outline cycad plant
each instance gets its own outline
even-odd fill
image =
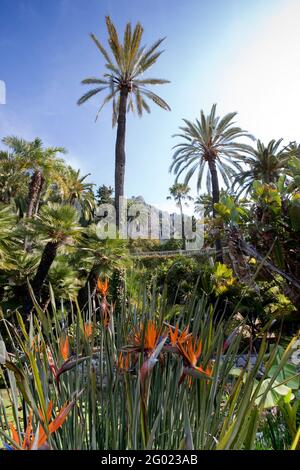
[[[174,146],[175,151],[170,169],[176,176],[175,182],[177,183],[181,175],[185,173],[184,183],[188,184],[195,173],[197,176],[197,190],[200,191],[205,173],[208,193],[212,193],[213,204],[219,203],[220,189],[218,171],[228,187],[233,176],[236,171],[243,171],[238,161],[241,157],[241,153],[249,151],[249,146],[239,140],[251,137],[248,132],[236,126],[233,120],[237,114],[236,112],[228,113],[222,119],[216,115],[216,105],[215,103],[207,117],[202,110],[200,113],[200,119],[196,119],[194,122],[184,119],[185,126],[180,127],[180,133],[174,136],[182,139],[182,142]],[[216,241],[217,260],[222,262],[223,258],[221,241],[219,237]],[[214,207],[213,212],[213,218],[217,215]]]
[[[107,51],[92,33],[91,37],[104,58],[107,71],[102,78],[87,78],[81,82],[85,85],[95,85],[96,87],[87,92],[78,100],[79,106],[104,90],[108,92],[98,111],[96,119],[105,104],[111,101],[113,107],[112,120],[113,128],[117,123],[117,134],[115,152],[115,197],[117,226],[119,221],[119,198],[124,195],[124,188],[125,166],[126,162],[125,155],[126,113],[131,110],[137,110],[139,116],[143,115],[143,111],[150,112],[150,108],[147,99],[166,110],[170,110],[169,105],[161,98],[149,89],[148,86],[168,83],[168,80],[151,78],[144,78],[143,74],[153,66],[163,51],[158,50],[164,39],[160,39],[151,46],[147,48],[141,45],[143,30],[142,26],[138,22],[133,31],[130,23],[126,24],[123,43],[119,39],[117,31],[110,18],[106,17],[109,47],[113,57]]]

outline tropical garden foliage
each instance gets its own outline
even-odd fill
[[[95,86],[78,101],[79,105],[106,89],[108,93],[99,110],[111,100],[113,107],[113,125],[117,125],[114,188],[102,185],[98,188],[64,161],[64,147],[45,147],[40,139],[29,142],[17,136],[3,137],[0,162],[0,447],[11,450],[180,449],[300,449],[299,343],[300,287],[300,154],[298,143],[273,140],[265,145],[235,124],[236,112],[218,118],[214,104],[207,117],[202,110],[195,121],[185,119],[178,135],[170,170],[176,176],[169,195],[179,207],[183,228],[185,204],[192,204],[190,184],[196,176],[195,221],[200,218],[205,225],[204,249],[186,256],[186,239],[152,240],[99,237],[98,224],[106,217],[97,213],[98,204],[114,204],[118,213],[119,197],[124,195],[126,113],[136,107],[139,115],[150,110],[146,98],[168,111],[170,106],[147,87],[168,82],[143,76],[161,55],[159,39],[149,49],[141,45],[143,30],[139,23],[133,30],[127,23],[122,43],[111,20],[106,18],[110,53],[92,34],[93,41],[105,59],[106,72],[102,78],[88,78],[82,83]]]

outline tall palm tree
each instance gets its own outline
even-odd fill
[[[30,181],[28,191],[28,196],[27,217],[32,218],[38,211],[43,188],[46,181],[49,182],[54,181],[58,184],[64,185],[65,183],[61,175],[64,164],[63,160],[57,157],[58,152],[62,154],[66,153],[65,149],[61,147],[52,147],[44,148],[42,142],[38,137],[31,142],[28,142],[15,136],[11,136],[3,139],[4,144],[8,146],[13,158],[17,160],[23,173],[30,174]]]
[[[142,117],[143,111],[150,112],[150,108],[147,99],[152,101],[166,111],[171,109],[164,100],[147,88],[147,86],[169,83],[168,80],[149,78],[143,78],[143,74],[155,63],[163,51],[157,50],[164,39],[160,39],[147,49],[141,43],[143,28],[138,22],[133,31],[130,22],[126,25],[123,44],[120,42],[117,31],[110,18],[106,16],[106,23],[108,34],[108,43],[113,56],[113,60],[107,51],[92,33],[91,37],[106,61],[105,66],[109,72],[103,74],[103,78],[87,78],[81,82],[86,85],[96,85],[96,87],[87,92],[78,100],[79,106],[104,90],[108,90],[108,94],[104,99],[98,111],[96,119],[106,103],[112,101],[113,110],[112,119],[113,128],[117,123],[117,133],[115,151],[115,198],[117,225],[119,227],[119,198],[124,195],[125,162],[126,164],[125,151],[126,113],[130,110],[134,111],[136,106],[138,115]]]
[[[266,146],[258,139],[256,148],[251,147],[243,159],[244,164],[248,165],[249,169],[242,169],[236,176],[234,182],[234,186],[240,186],[240,193],[244,191],[247,195],[251,189],[254,181],[258,180],[265,184],[275,183],[278,179],[283,170],[287,169],[289,159],[293,151],[287,147],[279,149],[283,139],[276,140],[272,139]]]
[[[189,195],[190,191],[190,188],[185,184],[180,183],[176,183],[171,187],[169,188],[170,196],[166,197],[169,199],[173,198],[176,203],[177,207],[179,208],[180,212],[182,227],[182,232],[183,248],[185,251],[186,245],[185,228],[184,224],[184,220],[183,205],[187,205],[187,201],[191,201],[194,199]]]
[[[206,181],[208,193],[212,193],[213,204],[219,203],[220,194],[218,173],[219,171],[227,187],[229,185],[232,177],[237,170],[242,172],[242,168],[238,162],[241,156],[241,152],[245,152],[249,151],[249,146],[243,143],[237,141],[238,138],[251,137],[249,133],[234,125],[233,120],[237,114],[236,112],[228,113],[222,118],[216,116],[216,103],[212,107],[209,115],[205,116],[203,111],[200,112],[200,119],[196,119],[194,123],[188,120],[184,119],[185,126],[180,127],[181,133],[174,136],[179,137],[184,141],[174,146],[175,151],[170,169],[176,175],[175,184],[181,175],[186,172],[184,183],[188,184],[194,174],[197,173],[197,190],[200,191],[203,178],[206,172]],[[223,260],[221,241],[219,237],[216,241],[217,260],[222,262]],[[214,207],[213,212],[213,218],[217,215]]]

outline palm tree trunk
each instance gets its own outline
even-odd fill
[[[32,218],[33,216],[36,212],[36,208],[38,204],[39,199],[44,180],[42,174],[41,170],[36,170],[38,171],[35,171],[31,179],[29,186],[28,200],[29,200],[28,204],[27,217]]]
[[[28,197],[28,201],[27,218],[31,218],[38,213],[39,206],[43,185],[45,180],[44,179],[41,171],[38,170],[33,173],[29,186]],[[30,246],[31,244],[29,240],[28,236],[26,236],[24,242],[24,247],[25,251],[30,251],[31,247]]]
[[[116,223],[117,229],[119,229],[120,207],[120,203],[119,198],[124,196],[124,189],[125,167],[126,160],[125,149],[126,122],[127,101],[128,95],[128,89],[124,90],[121,90],[120,96],[120,100],[118,120],[117,135],[115,151],[115,195],[116,217]]]
[[[182,204],[181,200],[180,198],[179,205],[181,217],[182,227],[182,249],[185,250],[186,248],[185,228],[184,220],[184,216]]]
[[[59,245],[59,242],[48,242],[46,245],[42,254],[41,260],[35,276],[31,286],[38,301],[42,288],[44,282],[52,265],[52,264],[55,259]]]
[[[40,297],[41,295],[43,285],[46,278],[54,260],[56,256],[59,245],[59,242],[48,242],[45,247],[42,254],[41,260],[39,265],[35,276],[32,282],[31,281],[31,286],[37,302],[41,301]],[[24,310],[25,315],[28,315],[31,311],[33,307],[33,303],[29,292],[25,293]]]
[[[35,207],[34,212],[35,215],[38,214],[41,198],[43,188],[45,180],[43,176],[42,175],[41,182],[41,183],[37,194]]]
[[[209,168],[211,176],[212,186],[213,209],[213,218],[217,217],[216,216],[216,212],[214,204],[219,203],[220,195],[219,185],[218,178],[217,170],[215,160],[215,158],[209,158],[208,161]],[[223,252],[222,245],[220,237],[218,237],[215,242],[216,250],[216,261],[223,263]]]

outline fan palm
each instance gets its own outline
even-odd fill
[[[23,287],[27,278],[31,278],[37,270],[40,260],[40,254],[38,250],[29,253],[23,250],[20,245],[10,254],[10,258],[12,263],[12,268],[9,274],[10,280],[14,286],[18,285]]]
[[[200,191],[203,178],[206,172],[206,180],[208,192],[212,194],[214,204],[218,203],[220,195],[218,172],[220,173],[226,185],[229,186],[232,177],[236,171],[243,171],[238,161],[241,157],[241,153],[249,151],[249,146],[244,143],[237,142],[237,139],[246,137],[251,138],[250,134],[239,127],[235,126],[233,120],[237,114],[236,112],[228,113],[222,118],[216,116],[216,104],[214,104],[208,116],[201,110],[199,119],[194,122],[184,119],[185,126],[180,127],[181,133],[174,136],[179,137],[184,141],[174,146],[175,151],[170,169],[176,176],[175,182],[177,183],[180,176],[185,173],[184,184],[188,184],[195,173],[197,173],[197,190]],[[217,260],[222,261],[222,250],[220,238],[216,240]],[[213,218],[217,215],[214,207],[213,212]]]
[[[44,148],[41,140],[37,137],[33,142],[29,142],[14,136],[3,138],[4,144],[8,146],[13,158],[17,160],[19,169],[23,173],[30,175],[30,181],[28,191],[28,198],[27,217],[30,218],[38,212],[41,197],[43,188],[46,181],[50,182],[54,180],[57,184],[66,185],[61,175],[64,164],[63,160],[57,157],[58,153],[64,154],[66,152],[64,148],[60,147],[52,147]]]
[[[43,251],[39,265],[32,283],[32,288],[36,296],[39,297],[43,284],[54,261],[59,248],[64,245],[73,245],[79,239],[82,229],[78,224],[78,212],[75,207],[69,204],[64,204],[50,203],[46,206],[43,206],[33,222],[33,227],[38,237],[46,244]]]
[[[72,266],[69,259],[63,254],[57,256],[51,267],[49,271],[48,277],[50,282],[53,289],[54,294],[56,298],[65,299],[75,298],[78,291],[80,287],[80,282],[78,279],[78,273],[76,267]]]
[[[240,187],[240,193],[244,191],[247,193],[251,190],[254,180],[258,180],[265,184],[275,183],[278,179],[281,173],[287,168],[289,159],[292,152],[285,148],[279,149],[283,139],[276,140],[271,140],[266,147],[259,139],[257,142],[257,148],[250,148],[247,155],[243,158],[243,162],[248,165],[249,169],[242,169],[236,176],[234,182],[234,186],[239,185]]]
[[[83,259],[86,264],[89,264],[89,270],[85,284],[80,290],[78,297],[79,303],[82,308],[87,304],[90,291],[91,298],[95,296],[99,275],[110,277],[114,271],[119,268],[123,268],[129,261],[129,257],[126,240],[108,238],[103,240],[99,238],[98,228],[96,224],[91,224],[87,229],[83,237],[80,245],[79,256]],[[82,262],[78,263],[82,265]]]
[[[150,113],[150,109],[147,98],[165,110],[170,110],[169,106],[164,100],[147,88],[148,86],[168,83],[168,80],[147,78],[143,78],[143,74],[156,62],[162,52],[158,49],[164,39],[160,39],[147,49],[141,45],[143,30],[142,26],[138,22],[133,32],[130,22],[126,25],[123,44],[120,41],[115,26],[107,16],[106,21],[109,46],[113,55],[113,59],[96,37],[92,33],[91,37],[106,61],[105,65],[108,71],[102,78],[87,78],[81,82],[86,85],[96,85],[96,87],[87,92],[78,100],[79,106],[104,90],[109,90],[98,111],[97,117],[105,104],[112,100],[113,109],[112,120],[113,128],[117,123],[117,132],[115,152],[115,191],[117,227],[119,223],[119,198],[124,195],[125,156],[126,112],[130,110],[135,111],[135,106],[140,117],[144,111]]]

